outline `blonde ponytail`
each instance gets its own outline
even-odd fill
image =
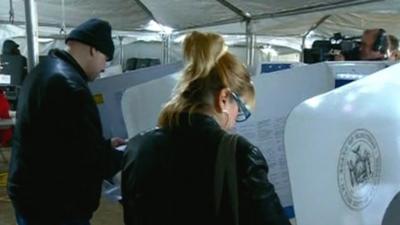
[[[253,103],[254,95],[254,89],[251,83],[249,74],[243,64],[232,54],[228,51],[223,39],[220,35],[213,33],[203,33],[195,31],[187,35],[183,43],[183,53],[186,64],[181,80],[178,83],[172,98],[164,107],[160,114],[159,123],[159,127],[171,127],[179,124],[179,114],[183,112],[194,113],[192,112],[213,111],[213,96],[219,91],[224,88],[228,88],[240,94],[245,94],[248,99]]]

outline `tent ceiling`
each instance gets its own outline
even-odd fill
[[[90,17],[99,17],[110,21],[114,29],[129,31],[141,29],[153,18],[160,23],[178,30],[201,26],[205,26],[231,22],[237,22],[243,20],[243,16],[233,9],[240,11],[250,13],[251,16],[256,18],[267,17],[274,17],[288,13],[294,14],[304,12],[304,10],[321,10],[327,7],[337,7],[366,2],[377,1],[381,0],[282,0],[278,1],[274,0],[249,0],[245,1],[241,0],[189,0],[65,0],[64,11],[64,20],[62,17],[62,0],[36,0],[38,11],[39,24],[59,26],[64,21],[67,26],[75,26]],[[25,19],[24,4],[24,0],[11,0],[15,13],[15,22],[24,23]],[[0,4],[0,21],[4,22],[9,20],[10,0],[2,0]]]
[[[306,33],[313,25],[326,15],[331,15],[314,31],[318,34],[329,38],[333,33],[338,32],[348,35],[360,35],[364,29],[371,28],[382,28],[386,29],[388,33],[394,34],[400,37],[400,0],[386,0],[373,3],[359,5],[343,8],[332,9],[295,15],[291,15],[269,18],[255,20],[253,24],[253,32],[258,35],[263,35],[287,37],[300,37]],[[234,34],[245,30],[245,23],[232,23],[234,24],[220,25],[197,29],[218,32],[230,33]]]
[[[280,13],[291,12],[295,13],[297,12],[301,12],[304,10],[309,9],[320,10],[332,6],[338,7],[342,5],[354,4],[358,3],[369,2],[365,0],[301,0],[303,1],[295,0],[279,0],[281,1],[271,0],[268,1],[262,0],[245,1],[239,0],[231,0],[230,2],[245,11],[250,13],[254,17],[266,16]]]
[[[255,19],[252,26],[254,34],[259,35],[258,39],[262,45],[264,38],[268,43],[277,38],[270,39],[266,37],[285,37],[292,44],[298,46],[299,40],[311,26],[325,16],[330,15],[328,19],[315,30],[315,34],[329,37],[335,32],[341,32],[347,35],[360,35],[363,29],[377,27],[385,28],[390,33],[400,36],[400,0],[265,0],[132,0],[64,0],[64,18],[61,4],[63,0],[36,0],[38,11],[38,17],[40,26],[39,31],[41,36],[52,37],[60,37],[59,32],[63,20],[68,30],[90,17],[98,17],[110,21],[117,35],[134,37],[142,35],[156,36],[157,41],[161,38],[153,33],[133,32],[139,30],[143,30],[146,24],[152,19],[162,24],[183,32],[190,31],[193,26],[198,30],[213,31],[228,34],[244,34],[246,29],[243,15],[247,12]],[[12,0],[15,13],[15,24],[24,24],[25,19],[24,0]],[[0,23],[7,24],[9,20],[10,0],[0,0]],[[21,29],[11,29],[7,32],[0,31],[0,37],[22,36]],[[241,40],[245,40],[242,35]]]
[[[183,29],[187,27],[200,26],[207,24],[214,23],[220,21],[235,19],[237,20],[242,18],[215,0],[201,0],[203,1],[195,0],[141,0],[149,9],[153,14],[159,23],[169,26],[176,29]]]
[[[149,21],[152,19],[134,0],[65,0],[64,9],[64,20],[63,19],[61,0],[36,0],[37,5],[38,19],[40,25],[51,26],[61,26],[63,20],[66,26],[73,27],[91,17],[98,17],[108,20],[113,25],[114,29],[127,31],[131,30],[140,29]],[[25,17],[24,0],[12,0],[15,13],[15,23],[25,23]],[[0,4],[0,21],[9,21],[9,0],[2,0]]]

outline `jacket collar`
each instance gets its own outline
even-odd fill
[[[71,66],[75,68],[82,78],[83,79],[87,82],[88,82],[88,77],[83,69],[75,59],[66,51],[58,49],[54,49],[49,52],[49,56],[57,57],[71,65]]]
[[[198,128],[205,127],[220,128],[220,127],[216,120],[212,117],[204,114],[196,113],[192,113],[190,114],[186,112],[184,112],[179,114],[179,127],[183,128],[188,127],[194,128],[192,127]]]

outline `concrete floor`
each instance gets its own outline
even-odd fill
[[[123,217],[122,208],[118,203],[112,202],[108,199],[102,198],[99,209],[95,212],[94,216],[91,221],[91,225],[123,225]],[[0,225],[16,225],[13,208],[7,196],[5,187],[0,186]],[[8,168],[8,166],[0,157],[0,173],[6,169],[4,168]],[[9,149],[3,151],[8,159],[9,157]]]

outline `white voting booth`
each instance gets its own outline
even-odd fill
[[[269,178],[274,185],[284,207],[286,213],[291,219],[296,214],[293,210],[293,204],[284,146],[284,129],[287,117],[293,108],[308,98],[334,89],[336,85],[343,85],[351,81],[365,77],[388,66],[388,62],[363,62],[327,62],[309,65],[292,66],[290,69],[269,73],[263,73],[253,79],[256,89],[256,108],[252,116],[249,120],[242,124],[237,124],[237,131],[248,139],[253,143],[260,148],[267,160],[270,169],[269,174]]]
[[[383,69],[393,64],[393,62],[387,61],[345,61],[337,62],[331,61],[329,62],[323,62],[329,66],[330,71],[335,78],[335,87],[339,87],[349,83],[355,80],[361,79],[373,73]]]
[[[182,63],[175,63],[173,64],[155,66],[126,72],[119,75],[99,79],[89,85],[97,104],[99,111],[103,128],[103,135],[108,138],[113,137],[119,137],[124,138],[128,137],[121,109],[121,99],[123,94],[128,88],[154,80],[168,75],[169,74],[179,71],[182,67]],[[132,106],[138,112],[140,112],[142,105],[146,103],[143,101]]]
[[[353,74],[360,75],[360,77],[351,77],[351,79],[358,79],[386,67],[385,63],[362,62],[350,63],[338,62],[340,63],[324,63],[295,67],[280,71],[268,73],[262,73],[252,78],[256,88],[256,108],[248,121],[237,124],[236,131],[258,146],[264,155],[269,165],[269,177],[274,185],[288,216],[292,218],[298,214],[293,212],[293,203],[285,152],[284,139],[284,130],[287,117],[293,108],[308,98],[333,90],[335,86],[335,80],[339,76]],[[140,132],[154,128],[157,124],[157,119],[163,104],[169,100],[180,74],[177,72],[142,84],[136,85],[126,90],[122,97],[122,111],[127,129],[128,137],[131,138]]]
[[[292,200],[288,173],[284,148],[283,137],[284,126],[288,115],[293,108],[307,98],[326,92],[334,88],[334,78],[331,73],[329,68],[325,63],[303,66],[270,73],[261,74],[253,79],[256,90],[256,107],[248,121],[237,124],[237,132],[245,137],[252,143],[259,147],[268,162],[269,170],[269,178],[274,185],[286,213],[290,218],[294,217]]]
[[[400,63],[385,69],[365,78],[319,96],[308,99],[293,110],[288,118],[285,130],[285,146],[296,216],[297,225],[388,225],[400,224],[399,215],[399,199],[392,200],[400,189],[400,70]]]
[[[176,73],[182,69],[182,63],[177,63],[173,64],[156,66],[124,73],[120,75],[99,79],[89,85],[97,102],[103,126],[103,133],[105,137],[119,136],[124,138],[129,137],[127,130],[135,131],[131,135],[154,126],[160,107],[169,98],[174,85],[177,82],[175,78],[170,79],[166,78],[166,84],[154,85],[163,88],[152,89],[150,93],[145,96],[142,95],[141,91],[135,91],[132,89],[131,93],[135,93],[135,96],[131,95],[128,99],[132,99],[132,102],[127,101],[127,107],[131,110],[126,114],[145,114],[146,119],[142,119],[142,116],[127,116],[127,120],[135,120],[138,122],[132,122],[131,126],[125,126],[125,124],[121,110],[121,101],[124,91],[129,88]],[[388,66],[383,62],[341,62],[333,63],[329,63],[321,63],[316,68],[314,65],[306,66],[307,70],[297,70],[298,64],[277,64],[265,63],[260,65],[259,71],[263,75],[272,75],[276,72],[271,72],[271,64],[273,70],[289,68],[287,74],[297,74],[304,73],[303,76],[308,73],[309,68],[311,73],[319,70],[314,69],[320,67],[329,67],[324,72],[330,74],[336,78],[336,83],[340,80],[341,84],[346,83],[350,80],[358,79]],[[139,88],[146,93],[146,86]],[[278,74],[285,74],[285,71],[279,71]],[[157,107],[147,108],[152,105]],[[149,113],[153,116],[148,117]],[[137,99],[136,103],[134,99]],[[324,66],[320,65],[327,64]]]
[[[257,105],[255,110],[249,120],[237,126],[236,131],[243,135],[260,148],[268,162],[270,170],[270,178],[274,185],[289,217],[293,217],[293,205],[291,197],[290,187],[285,156],[283,148],[283,130],[286,118],[292,108],[309,97],[317,95],[333,89],[334,87],[334,78],[331,74],[329,68],[326,64],[316,64],[311,66],[297,67],[290,69],[256,76],[253,80],[255,84],[257,95],[256,99]],[[169,100],[176,83],[179,78],[179,73],[175,73],[162,78],[132,87],[126,90],[122,98],[122,110],[128,133],[128,137],[132,137],[138,133],[155,127],[157,123],[157,119],[162,106],[165,102]]]
[[[121,103],[122,109],[122,114],[123,114],[127,130],[128,137],[130,138],[139,133],[156,127],[158,116],[163,106],[170,98],[181,73],[177,72],[155,80],[139,85],[130,88],[126,90],[122,97]]]

